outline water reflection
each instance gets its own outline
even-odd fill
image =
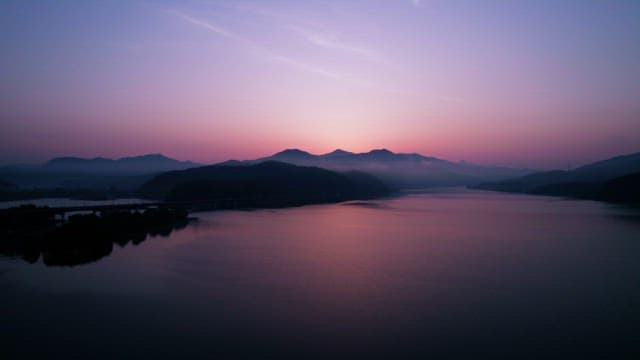
[[[0,254],[12,257],[20,257],[28,263],[35,263],[41,258],[45,266],[71,266],[90,263],[102,259],[112,253],[114,244],[123,247],[130,243],[137,245],[146,240],[148,236],[169,236],[173,230],[186,227],[188,220],[186,212],[163,208],[149,209],[142,212],[116,211],[104,211],[100,213],[76,214],[61,223],[56,218],[55,212],[47,207],[24,206],[4,211],[0,217],[0,228],[3,234],[0,244]]]
[[[206,212],[196,214],[200,221],[172,233],[162,241],[146,241],[135,248],[114,246],[110,256],[90,265],[71,268],[54,268],[0,260],[0,285],[13,296],[0,297],[0,316],[3,320],[5,340],[21,349],[19,356],[60,354],[60,349],[81,357],[117,358],[123,356],[225,358],[496,358],[625,358],[637,354],[637,325],[640,321],[640,246],[637,223],[616,219],[630,211],[588,201],[559,201],[541,197],[472,192],[461,194],[420,194],[374,201],[383,207],[334,204],[275,210]],[[51,326],[64,335],[63,347]]]
[[[346,202],[341,205],[346,206],[352,206],[369,208],[376,209],[381,209],[386,207],[385,205],[379,202],[369,201],[349,201],[351,202]]]

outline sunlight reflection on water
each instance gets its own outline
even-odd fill
[[[371,201],[270,210],[209,212],[195,213],[199,220],[170,235],[115,249],[111,255],[93,264],[68,268],[47,268],[41,263],[30,265],[18,260],[0,259],[0,283],[11,296],[2,298],[0,314],[5,325],[2,336],[31,354],[57,348],[58,342],[74,342],[77,353],[91,354],[104,346],[100,339],[111,337],[112,355],[146,350],[145,355],[169,354],[247,356],[268,354],[276,356],[346,355],[421,357],[427,354],[467,356],[473,354],[549,355],[564,354],[626,354],[634,351],[640,317],[640,225],[637,210],[590,201],[466,191],[458,193],[422,193]],[[62,341],[47,324],[53,324],[65,333]],[[42,346],[29,348],[29,339],[36,339]]]

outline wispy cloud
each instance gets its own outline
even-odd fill
[[[174,10],[167,10],[167,12],[176,16],[189,24],[206,29],[219,36],[233,40],[239,44],[253,51],[253,53],[267,60],[284,64],[292,68],[335,80],[342,81],[366,88],[381,88],[378,84],[347,74],[333,71],[316,64],[280,54],[272,49],[243,36],[204,19],[197,18],[180,11]],[[371,56],[373,60],[374,53],[366,49],[361,48],[342,43],[327,36],[306,30],[300,27],[295,27],[295,31],[301,34],[309,41],[315,45],[333,49],[337,49],[365,56]]]
[[[411,0],[412,4],[416,7],[422,7],[424,3],[424,0]]]
[[[317,74],[334,79],[342,80],[346,77],[340,74],[323,68],[315,65],[303,62],[284,56],[278,55],[270,56],[269,60],[278,62],[293,66],[293,67]]]
[[[277,54],[270,50],[246,38],[212,23],[211,22],[196,18],[182,12],[174,10],[169,10],[168,12],[177,16],[186,22],[191,24],[208,30],[220,36],[236,40],[254,50],[258,50],[262,56],[269,60],[285,64],[295,68],[323,76],[329,78],[339,80],[344,80],[348,77],[316,65],[300,61],[283,55]]]
[[[379,56],[373,51],[369,49],[344,42],[334,35],[306,29],[299,26],[290,26],[289,28],[304,38],[309,42],[314,45],[328,49],[333,49],[357,55],[370,60],[379,60]]]
[[[271,56],[269,60],[285,64],[297,69],[308,72],[320,75],[324,77],[340,81],[364,88],[374,89],[391,93],[402,93],[394,89],[390,89],[385,87],[382,87],[378,84],[367,80],[347,74],[332,71],[316,65],[314,64],[298,60],[284,56]]]
[[[223,28],[206,21],[199,19],[193,17],[182,12],[175,10],[167,10],[167,12],[173,14],[190,23],[197,26],[207,29],[216,33],[219,35],[230,38],[239,38],[237,35]]]
[[[315,46],[321,47],[327,49],[340,51],[351,54],[370,61],[383,62],[383,58],[377,52],[363,46],[354,44],[344,40],[334,32],[324,31],[322,25],[308,17],[269,10],[258,6],[244,4],[237,7],[238,9],[269,20],[281,27],[289,30],[293,32]]]
[[[268,56],[272,53],[266,48],[260,44],[244,36],[206,20],[199,18],[197,18],[183,12],[176,10],[167,10],[166,12],[174,15],[186,22],[190,24],[207,30],[217,35],[228,39],[232,41],[236,44],[249,50],[259,56]]]
[[[311,18],[303,16],[299,14],[292,14],[279,11],[274,11],[255,4],[243,3],[235,3],[232,7],[238,11],[249,13],[255,16],[258,16],[279,23],[300,24],[306,26],[317,26],[318,24]]]

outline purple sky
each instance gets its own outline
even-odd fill
[[[176,158],[207,162],[258,157],[294,146],[318,153],[340,148],[357,152],[384,147],[400,152],[416,152],[452,160],[544,168],[573,166],[623,153],[640,151],[640,1],[439,1],[435,0],[285,1],[5,1],[0,2],[0,163],[41,161],[63,155],[116,157],[159,152]]]

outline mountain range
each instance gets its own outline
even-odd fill
[[[476,165],[464,162],[454,162],[413,153],[395,153],[385,149],[376,149],[362,153],[354,153],[339,149],[326,154],[316,155],[297,149],[288,149],[266,157],[245,161],[231,160],[217,164],[229,166],[246,166],[268,161],[276,161],[305,166],[312,166],[342,172],[355,170],[371,174],[379,178],[388,186],[394,189],[426,187],[471,185],[483,182],[501,180],[530,173],[530,170]],[[149,154],[140,156],[111,159],[99,157],[95,158],[61,157],[52,159],[42,165],[28,166],[7,166],[0,169],[0,179],[24,188],[80,188],[108,188],[131,189],[139,186],[154,175],[165,171],[182,170],[203,165],[194,162],[174,160],[159,154]]]
[[[115,159],[99,157],[95,158],[63,157],[54,158],[41,165],[15,165],[0,167],[0,180],[23,189],[36,188],[85,188],[99,189],[116,188],[130,190],[135,189],[155,174],[173,170],[178,170],[200,166],[201,164],[188,161],[180,161],[158,154],[149,154],[140,156],[126,157]]]
[[[484,166],[463,162],[453,162],[433,157],[425,156],[415,153],[395,153],[386,149],[376,149],[362,153],[354,153],[339,149],[325,154],[317,155],[298,149],[287,149],[270,156],[252,160],[241,161],[233,160],[220,163],[226,165],[248,165],[266,161],[278,161],[305,166],[314,166],[337,171],[357,170],[371,174],[382,180],[385,184],[394,189],[445,186],[473,185],[481,182],[502,180],[530,173],[533,170],[493,166]]]
[[[441,186],[467,186],[479,189],[600,199],[625,197],[623,189],[630,194],[636,189],[632,185],[635,173],[640,173],[640,153],[619,156],[596,162],[568,171],[559,170],[535,172],[531,170],[494,166],[484,166],[463,162],[454,162],[415,153],[395,153],[386,149],[375,149],[368,152],[356,153],[338,149],[329,153],[317,155],[298,149],[287,149],[269,156],[251,160],[230,160],[214,165],[228,169],[235,167],[245,167],[270,162],[278,162],[301,166],[322,168],[344,174],[354,171],[369,174],[380,180],[388,188],[392,190]],[[47,189],[110,191],[114,189],[132,194],[158,174],[201,167],[203,165],[189,161],[180,161],[157,154],[141,155],[116,159],[65,157],[55,158],[41,165],[0,167],[0,192],[10,198],[25,196],[16,193]]]
[[[190,168],[202,165],[189,161],[180,161],[172,159],[160,154],[148,154],[143,156],[124,157],[117,159],[112,159],[100,157],[90,159],[75,157],[60,157],[52,159],[43,164],[42,168],[49,171],[68,172],[119,175],[117,174],[138,175]]]
[[[496,182],[486,182],[472,186],[473,188],[497,191],[546,195],[561,196],[590,199],[618,201],[640,201],[638,194],[640,175],[640,153],[633,154],[623,155],[596,162],[567,171],[559,170],[537,172],[524,176]]]

